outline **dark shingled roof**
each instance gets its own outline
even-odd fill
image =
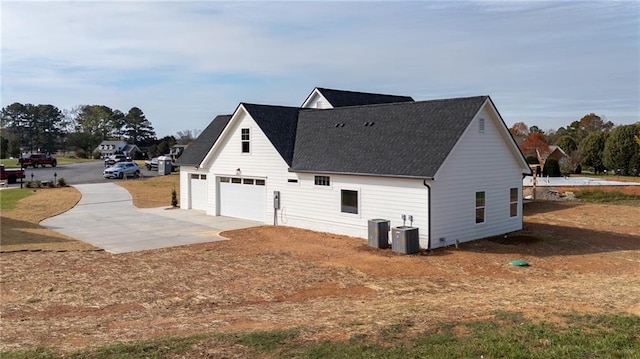
[[[362,106],[320,110],[301,110],[299,117],[293,162],[290,171],[295,172],[337,173],[405,177],[433,178],[441,165],[481,107],[489,96],[474,97],[379,105]]]
[[[369,93],[320,88],[318,87],[317,89],[333,107],[357,106],[366,105],[381,104],[403,102],[414,102],[413,98],[406,96],[389,95],[383,94]]]
[[[293,159],[296,134],[296,130],[298,122],[298,114],[301,108],[295,107],[275,106],[241,103],[261,129],[288,165],[291,166]]]
[[[232,116],[230,115],[217,115],[214,119],[198,137],[196,140],[187,147],[177,161],[177,165],[191,165],[196,166],[200,165],[213,145],[217,140],[228,123]]]

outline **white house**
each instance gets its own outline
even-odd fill
[[[315,88],[300,108],[241,103],[232,114],[216,117],[179,159],[181,208],[205,210],[208,215],[239,217],[258,221],[366,238],[368,219],[390,219],[392,227],[402,225],[402,215],[412,216],[414,226],[419,228],[421,248],[433,248],[508,233],[522,228],[522,177],[531,171],[490,98],[483,96],[415,102],[409,97]],[[273,206],[277,194],[280,206]]]
[[[106,157],[114,154],[117,152],[123,152],[126,156],[134,158],[137,152],[140,152],[140,149],[135,145],[131,145],[124,141],[112,140],[104,140],[95,148],[93,152],[99,152],[101,157]]]

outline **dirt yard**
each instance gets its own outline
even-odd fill
[[[282,227],[264,227],[224,233],[230,241],[121,255],[93,251],[53,252],[21,252],[0,254],[2,268],[0,280],[1,350],[50,346],[71,350],[83,347],[175,335],[186,335],[203,332],[229,332],[259,329],[298,328],[311,340],[342,340],[400,326],[408,332],[420,332],[437,323],[487,318],[497,311],[518,311],[530,318],[562,322],[561,314],[573,312],[622,313],[640,314],[640,207],[545,202],[525,205],[526,219],[525,230],[510,236],[462,244],[459,249],[448,248],[421,255],[405,256],[368,248],[365,240]],[[513,259],[527,259],[531,267],[513,267],[508,264]]]

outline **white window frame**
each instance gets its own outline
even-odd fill
[[[251,134],[251,128],[249,127],[247,128],[242,128],[240,129],[241,135],[241,153],[244,154],[251,154]],[[244,152],[244,147],[245,143],[246,143],[248,147],[248,151]],[[245,130],[248,132],[246,133],[248,138],[245,141],[245,138],[244,140]]]
[[[486,191],[476,191],[475,194],[475,223],[478,224],[482,224],[486,223]],[[481,221],[478,221],[479,217],[478,214],[478,210],[482,210],[482,217]],[[479,201],[478,195],[482,193],[482,201],[479,205],[478,199]]]
[[[323,188],[331,188],[332,186],[331,176],[323,175],[314,175],[314,187]],[[320,179],[324,179],[325,178],[327,179],[327,183],[326,184],[322,183],[323,182],[318,180]]]
[[[340,215],[344,216],[357,218],[361,218],[362,214],[361,195],[361,188],[353,188],[347,187],[345,188],[340,188],[338,195],[339,198],[338,203],[339,207],[338,208]],[[357,196],[357,213],[344,212],[342,208],[343,207],[342,198],[343,191],[348,191],[355,192]]]
[[[509,197],[509,217],[511,218],[518,217],[518,212],[519,212],[518,208],[519,200],[519,192],[517,187],[515,188],[510,188]],[[515,191],[515,199],[514,201],[513,194]],[[515,214],[513,210],[515,206]]]

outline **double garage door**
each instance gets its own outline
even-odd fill
[[[242,218],[261,222],[265,222],[266,216],[266,189],[265,180],[256,178],[224,177],[219,177],[219,200],[220,208],[219,215],[224,216]]]

